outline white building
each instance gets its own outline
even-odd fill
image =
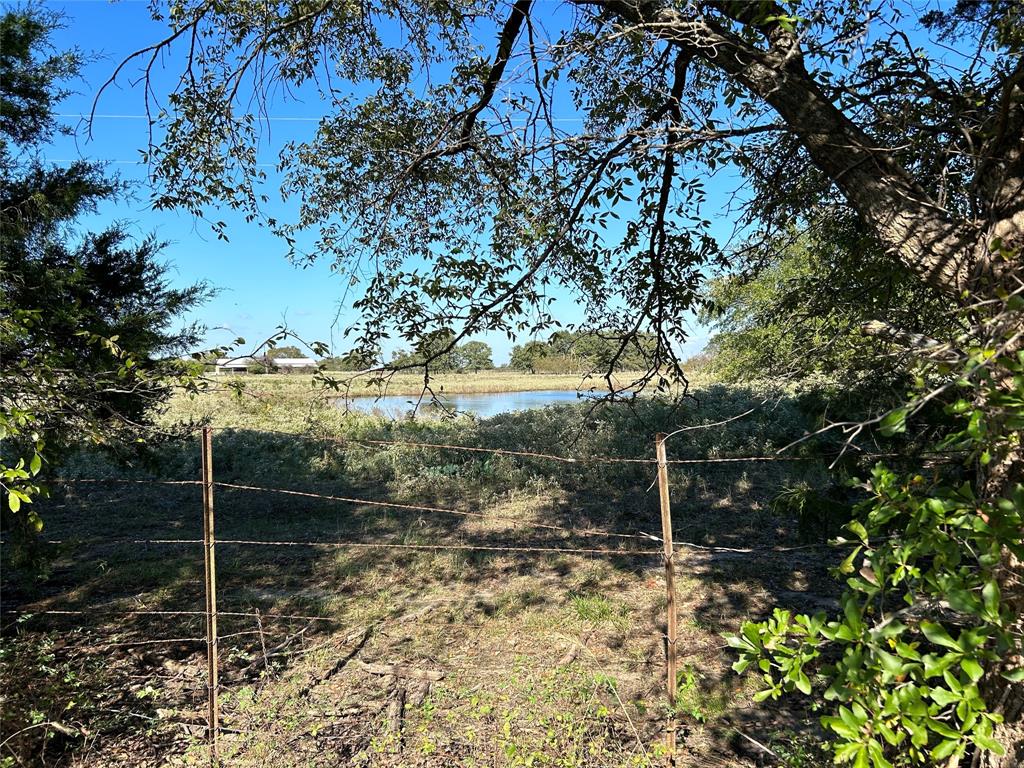
[[[246,356],[245,357],[227,358],[216,358],[214,371],[216,374],[231,375],[235,375],[246,374],[251,366],[262,366],[263,362],[255,358]]]

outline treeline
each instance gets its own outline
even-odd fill
[[[530,373],[566,373],[575,374],[608,370],[641,370],[646,368],[656,346],[656,340],[652,334],[638,334],[623,345],[623,336],[613,331],[557,331],[546,341],[535,340],[513,347],[507,369]],[[434,355],[433,350],[443,349],[449,342],[449,338],[437,337],[418,350],[399,349],[392,353],[388,365],[398,367],[419,366],[432,357],[429,368],[434,372],[472,372],[495,369],[492,347],[483,341],[468,341],[441,355]],[[327,370],[344,371],[364,370],[381,364],[383,356],[379,350],[374,355],[354,351],[344,355],[325,359],[321,362]]]
[[[623,336],[613,331],[599,331],[556,332],[545,342],[535,340],[513,347],[508,367],[514,370],[533,373],[584,373],[593,371],[618,370],[641,370],[646,368],[656,346],[656,338],[651,334],[637,334],[623,343]]]
[[[492,348],[485,342],[469,341],[458,345],[451,351],[436,357],[430,364],[430,369],[435,372],[472,372],[495,369]],[[380,365],[383,359],[382,353],[378,350],[374,353],[353,351],[341,356],[326,358],[322,361],[322,365],[326,370],[341,371],[360,371]],[[404,349],[398,349],[393,352],[388,364],[397,367],[422,365],[431,356],[429,351],[411,351]]]

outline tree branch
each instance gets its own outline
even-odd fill
[[[949,295],[958,296],[993,269],[986,252],[975,249],[980,233],[977,223],[956,220],[938,206],[883,147],[879,146],[833,104],[803,67],[796,50],[789,48],[762,50],[727,31],[707,17],[688,16],[681,11],[650,0],[576,0],[579,4],[601,6],[631,25],[705,60],[725,73],[775,109],[808,152],[818,167],[835,183],[889,253],[931,285]]]

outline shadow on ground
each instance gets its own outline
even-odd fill
[[[680,413],[651,406],[642,416],[609,410],[581,429],[578,407],[526,412],[453,427],[356,422],[344,434],[299,437],[244,429],[216,432],[213,451],[216,482],[357,498],[363,503],[216,487],[217,539],[287,543],[217,546],[217,575],[226,754],[230,765],[335,765],[340,758],[359,764],[528,764],[557,754],[561,765],[642,765],[657,759],[667,714],[664,692],[665,595],[658,541],[661,525],[653,465],[592,462],[593,457],[652,457],[651,433],[678,425]],[[184,764],[203,759],[205,657],[202,548],[196,544],[154,544],[149,540],[200,540],[202,507],[199,486],[113,482],[121,480],[191,480],[199,477],[199,441],[163,446],[129,466],[86,452],[64,467],[65,482],[39,507],[55,544],[49,572],[32,580],[5,570],[3,615],[7,670],[22,683],[10,711],[41,712],[62,726],[48,743],[48,765],[114,765],[126,749],[141,764]],[[766,715],[750,706],[751,682],[732,675],[721,635],[779,605],[800,610],[829,609],[835,598],[828,550],[750,553],[681,548],[677,561],[681,667],[678,718],[684,763],[754,765],[761,759],[740,732],[765,743],[801,728],[808,715],[795,702]],[[827,482],[820,460],[673,466],[670,477],[675,537],[700,546],[763,550],[800,544],[797,522],[771,506],[781,488]],[[670,443],[670,458],[764,455],[806,429],[797,403],[783,403],[779,412],[725,429],[696,431]],[[550,453],[578,458],[575,463],[453,450],[359,444],[366,439],[398,439]],[[45,668],[59,668],[66,682],[56,685]],[[398,509],[365,502],[403,503],[421,509]],[[7,718],[4,739],[23,725]],[[13,745],[38,750],[39,740],[25,739]],[[65,704],[77,696],[83,703],[71,714]]]

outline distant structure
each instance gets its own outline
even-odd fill
[[[318,362],[309,358],[283,358],[269,359],[247,356],[234,358],[217,358],[214,365],[214,373],[221,375],[245,375],[254,370],[264,370],[272,372],[289,373],[312,373],[318,368]]]
[[[236,358],[216,358],[214,371],[216,374],[229,375],[243,375],[248,373],[250,367],[266,365],[263,361],[253,357],[238,357]]]

